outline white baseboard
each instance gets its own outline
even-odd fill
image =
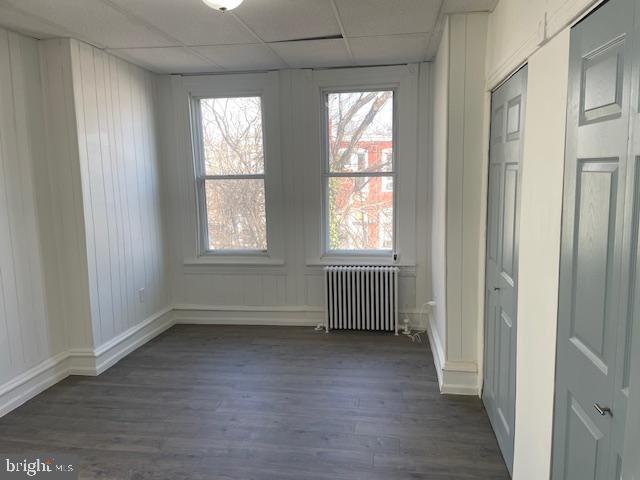
[[[141,322],[94,349],[78,349],[69,351],[69,364],[70,374],[95,376],[105,371],[130,353],[169,328],[174,324],[172,307],[167,307]]]
[[[303,306],[222,306],[198,305],[174,305],[174,320],[176,324],[232,325],[260,325],[283,326],[314,326],[324,321],[324,311],[321,307]]]
[[[304,305],[300,306],[227,306],[178,304],[173,306],[174,312],[174,320],[176,324],[242,325],[300,326],[314,326],[325,321],[324,311],[322,307]],[[427,322],[424,313],[415,310],[399,311],[399,330],[403,325],[403,320],[408,317],[410,327],[414,330],[425,331]]]
[[[173,314],[171,308],[166,308],[127,330],[108,342],[93,350],[87,349],[78,349],[62,352],[44,361],[0,386],[0,418],[6,414],[55,384],[70,375],[80,375],[97,376],[136,349],[173,325]]]
[[[479,396],[479,386],[478,369],[476,364],[472,362],[447,361],[444,346],[433,323],[429,320],[427,331],[436,369],[440,391],[443,394],[472,395]]]
[[[0,418],[56,383],[68,376],[68,370],[66,365],[67,353],[62,352],[44,361],[0,386]]]
[[[434,363],[438,379],[440,389],[442,392],[443,378],[443,369],[445,362],[444,346],[441,341],[436,328],[431,319],[427,324],[427,333],[432,353],[434,359]]]

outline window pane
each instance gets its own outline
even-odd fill
[[[334,250],[389,250],[393,248],[393,177],[389,176],[381,177],[328,177],[329,249]],[[383,185],[390,187],[390,191],[384,191]]]
[[[207,221],[209,245],[209,250],[237,249],[267,250],[264,179],[247,179],[245,180],[207,180],[205,185],[206,195]]]
[[[329,168],[331,172],[341,172],[392,171],[393,127],[393,91],[378,91],[376,92],[359,92],[329,93],[327,100],[327,126],[329,149]]]
[[[261,97],[238,97],[236,98],[213,98],[200,100],[205,174],[214,175],[262,174],[264,170],[263,138],[262,125]]]

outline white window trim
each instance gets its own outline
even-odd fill
[[[306,91],[311,94],[307,100],[298,102],[296,114],[301,120],[309,117],[309,112],[313,112],[311,123],[316,134],[305,139],[307,143],[305,189],[308,193],[305,200],[305,212],[311,218],[306,222],[305,237],[306,266],[337,264],[392,264],[411,267],[416,265],[416,211],[418,138],[416,126],[418,122],[418,69],[416,65],[400,66],[320,70],[312,72]],[[394,188],[394,238],[395,246],[393,251],[326,251],[324,193],[325,148],[324,95],[326,91],[347,91],[370,90],[395,90],[396,94],[394,107],[397,115],[394,134],[395,177]]]
[[[183,217],[183,228],[181,233],[183,265],[284,265],[283,243],[282,172],[280,146],[279,79],[278,72],[254,74],[212,75],[173,77],[174,105],[179,126],[185,128],[179,138],[177,161],[181,162],[180,192]],[[206,225],[202,222],[203,214],[198,191],[198,171],[200,163],[200,145],[196,133],[193,102],[201,98],[241,97],[242,96],[260,96],[262,101],[265,198],[265,210],[267,226],[267,251],[253,250],[209,250],[202,243],[204,238],[202,230]]]
[[[263,99],[259,94],[258,94],[219,97],[204,96],[206,97],[191,96],[192,128],[194,167],[196,186],[196,197],[198,204],[197,212],[198,232],[198,248],[199,256],[268,256],[268,237],[267,241],[267,249],[210,249],[208,239],[208,216],[206,204],[206,182],[209,177],[215,177],[219,180],[230,179],[263,179],[266,196],[266,173],[267,167],[266,154],[264,161],[264,172],[260,174],[234,175],[206,175],[204,168],[204,143],[202,133],[202,124],[201,109],[199,105],[201,100],[213,98],[229,98],[252,97],[260,98],[261,106],[263,145],[263,155],[265,150],[264,144],[265,126]],[[265,210],[266,222],[268,222],[268,214]]]
[[[398,134],[397,102],[397,88],[330,88],[322,90],[322,151],[323,163],[322,180],[322,212],[323,216],[322,227],[323,240],[322,251],[324,257],[356,257],[369,256],[379,258],[393,258],[395,251],[396,227],[394,220],[392,237],[394,245],[391,249],[331,249],[328,226],[329,217],[328,198],[329,193],[328,186],[330,178],[343,177],[351,178],[362,177],[366,178],[381,177],[393,177],[395,187],[397,174],[396,170],[397,164],[394,152],[392,159],[392,167],[390,172],[331,172],[328,148],[329,141],[328,122],[328,95],[334,93],[368,92],[381,91],[392,91],[393,110],[392,143],[396,147]],[[394,188],[392,205],[393,211],[393,219],[397,218],[396,188]]]

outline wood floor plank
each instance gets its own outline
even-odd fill
[[[481,403],[477,398],[440,396],[431,353],[426,345],[414,344],[403,337],[367,332],[318,333],[308,328],[177,325],[151,341],[98,377],[68,377],[0,420],[0,453],[51,451],[76,454],[81,458],[81,478],[124,480],[301,480],[389,480],[420,479],[441,480],[508,479],[508,474]]]

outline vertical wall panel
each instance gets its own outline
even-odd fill
[[[87,348],[92,345],[93,337],[90,327],[91,312],[89,304],[87,259],[80,168],[78,161],[78,142],[72,78],[70,42],[64,38],[38,42],[42,79],[42,105],[46,154],[35,156],[38,201],[40,225],[42,237],[49,312],[60,326],[56,331],[64,333],[62,343],[65,347]]]
[[[39,240],[39,224],[36,209],[36,186],[35,177],[36,158],[42,151],[42,140],[43,120],[40,112],[32,107],[41,103],[40,74],[36,41],[0,29],[0,385],[61,351],[63,347],[59,328],[51,324],[51,319],[48,313],[42,250]],[[47,238],[50,232],[44,230],[42,238]]]
[[[156,142],[153,83],[151,74],[142,69],[115,58],[86,44],[71,40],[72,60],[86,231],[89,279],[95,346],[100,345],[165,308],[169,305],[166,269],[166,248],[163,234],[160,171]]]

